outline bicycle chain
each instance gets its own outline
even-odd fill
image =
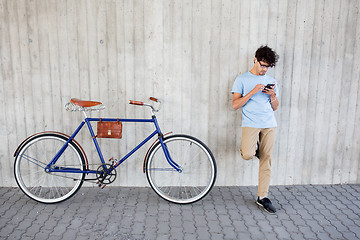
[[[97,178],[99,177],[92,179],[83,179],[80,181],[85,182],[93,183],[98,184],[100,183],[98,182],[102,183],[98,186],[101,187],[102,184],[106,184],[105,185],[112,183],[116,178],[116,170],[114,169],[111,171],[115,171],[115,177],[111,182],[107,183],[99,182],[101,181]],[[69,177],[61,175],[56,174],[56,173],[51,172],[47,173],[49,174],[60,177],[75,180],[73,181],[78,181],[81,180],[73,177]],[[102,167],[103,167],[104,164],[100,164],[102,165],[94,164],[84,164],[81,166],[85,167],[90,166],[99,166],[98,169]],[[65,165],[60,167],[76,167],[80,165]],[[109,164],[105,164],[106,165],[113,166]]]

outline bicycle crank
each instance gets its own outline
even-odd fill
[[[116,170],[113,165],[107,164],[103,164],[99,166],[96,173],[96,179],[97,177],[99,187],[105,188],[104,187],[109,184],[110,184],[115,181],[117,175]]]

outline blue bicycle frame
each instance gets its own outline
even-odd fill
[[[86,122],[91,135],[95,146],[102,164],[105,164],[105,161],[92,127],[90,123],[93,122],[99,122],[100,118],[85,118],[85,119],[74,132],[51,161],[46,167],[45,170],[48,172],[60,172],[83,173],[92,173],[96,174],[98,172],[94,170],[82,170],[77,168],[57,167],[55,165],[57,161],[67,148],[69,143],[73,140],[83,127]],[[120,160],[115,165],[113,169],[117,168],[120,165],[146,143],[156,135],[157,135],[168,163],[177,171],[180,172],[182,171],[181,167],[174,162],[171,158],[170,154],[166,145],[163,140],[163,135],[158,124],[157,120],[155,116],[153,116],[152,119],[129,119],[107,118],[101,118],[102,122],[133,122],[135,123],[140,122],[147,123],[145,122],[154,123],[156,130],[152,133],[132,150],[128,153]]]

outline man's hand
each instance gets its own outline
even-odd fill
[[[275,85],[270,87],[264,89],[263,92],[264,93],[270,95],[270,103],[273,110],[274,111],[276,111],[279,105],[278,98],[277,100],[276,94],[274,89],[275,87]],[[275,84],[275,82],[273,83]]]
[[[275,89],[274,91],[275,86],[270,86],[272,87],[265,88],[261,91],[264,91],[262,92],[271,96],[269,97],[274,97],[276,96]]]
[[[263,91],[265,87],[263,84],[258,84],[251,90],[252,94],[253,95],[254,95],[260,91]]]

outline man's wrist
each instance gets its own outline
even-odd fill
[[[276,94],[270,96],[270,101],[273,102],[277,100]]]

